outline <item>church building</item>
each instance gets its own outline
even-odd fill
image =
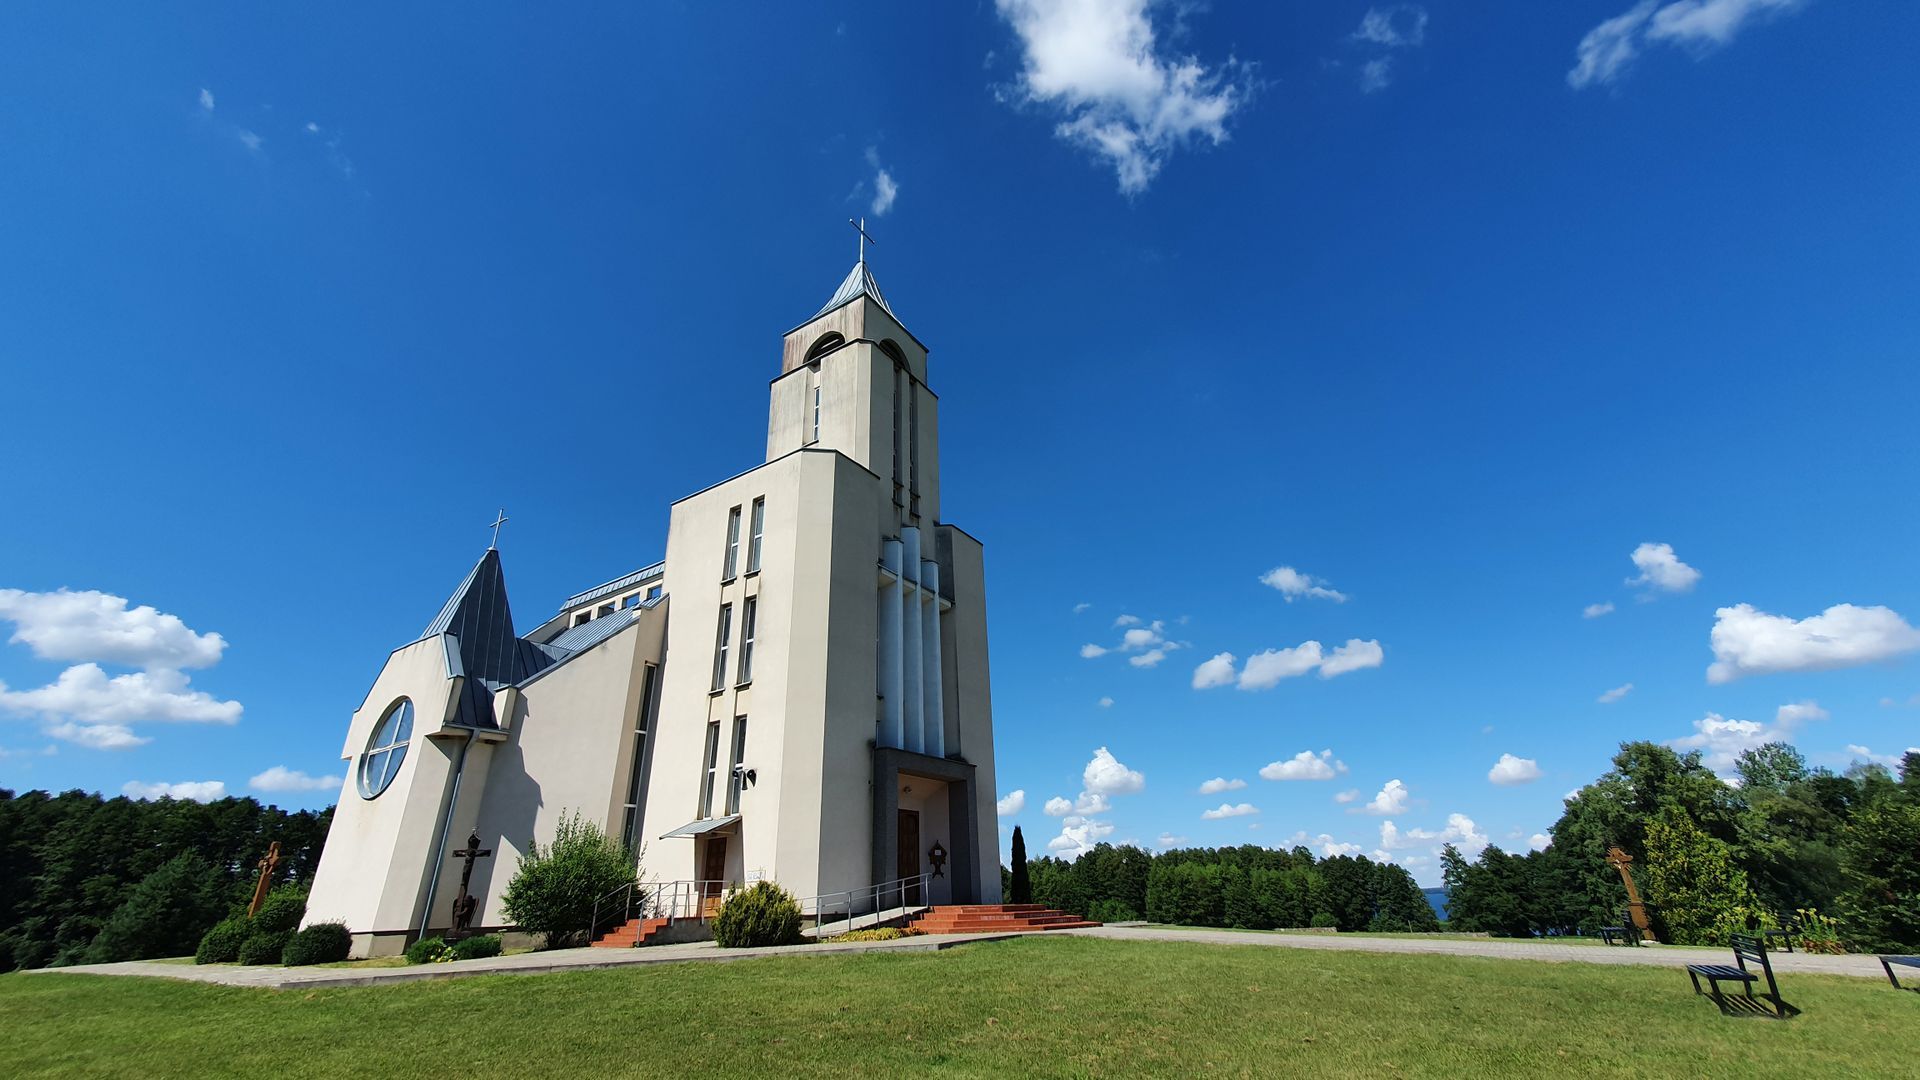
[[[511,612],[499,550],[489,548],[415,640],[393,651],[348,726],[341,754],[349,766],[307,908],[309,922],[342,921],[355,933],[355,956],[395,954],[414,938],[453,927],[463,865],[454,856],[474,834],[491,855],[472,866],[473,927],[509,927],[500,899],[528,843],[550,843],[558,822],[577,813],[640,852],[642,881],[691,885],[702,894],[766,879],[805,899],[918,877],[908,903],[999,903],[1001,896],[982,544],[941,516],[937,398],[928,385],[928,352],[894,314],[869,269],[863,255],[821,310],[784,336],[778,374],[772,379],[764,463],[672,503],[663,558],[567,598],[550,618],[522,634]]]

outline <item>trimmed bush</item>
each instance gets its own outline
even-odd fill
[[[282,962],[288,966],[303,966],[347,960],[352,944],[351,933],[343,923],[335,922],[315,923],[293,934],[288,940],[283,951]]]
[[[255,932],[264,933],[286,932],[290,934],[298,929],[305,915],[308,891],[304,886],[286,885],[271,890],[262,902],[260,909],[250,921]]]
[[[584,937],[591,928],[596,901],[622,885],[635,880],[636,857],[577,812],[560,820],[551,845],[530,844],[500,900],[506,916],[525,931],[542,933],[546,948],[562,948]]]
[[[1140,920],[1140,915],[1123,901],[1112,899],[1101,899],[1090,905],[1087,916],[1091,920],[1106,923],[1131,922]]]
[[[826,940],[832,942],[861,942],[894,940],[917,935],[898,927],[879,927],[852,931],[834,936]]]
[[[794,897],[776,884],[763,880],[746,889],[733,892],[725,899],[713,921],[714,940],[723,948],[761,947],[795,944],[801,942],[801,911]]]
[[[195,964],[232,963],[238,961],[241,948],[253,931],[249,921],[243,917],[225,919],[213,927],[203,936],[195,953]]]
[[[408,964],[422,964],[448,961],[454,958],[452,949],[441,937],[431,937],[418,940],[406,949],[404,955]]]
[[[502,938],[498,935],[483,935],[463,939],[453,944],[452,951],[455,959],[466,960],[495,957],[502,953]]]
[[[1309,924],[1311,928],[1321,929],[1330,928],[1337,928],[1339,924],[1337,917],[1330,912],[1318,912],[1312,916]]]
[[[281,963],[286,944],[292,936],[291,932],[281,931],[268,933],[254,932],[243,943],[238,954],[238,963],[245,965],[277,965]]]

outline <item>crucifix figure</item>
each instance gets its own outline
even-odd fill
[[[497,548],[498,540],[500,529],[509,519],[504,512],[504,508],[501,508],[497,515],[496,521],[491,524],[493,531],[493,537],[490,546],[490,550]]]
[[[1621,877],[1629,899],[1629,910],[1634,926],[1643,939],[1657,944],[1645,906],[1637,890],[1630,869],[1633,858],[1617,846],[1613,846],[1609,850],[1606,862],[1617,870]]]
[[[275,869],[280,858],[280,846],[278,841],[272,841],[267,853],[258,863],[260,873],[255,892],[248,910],[248,918],[253,917],[261,907],[268,890]]]
[[[463,934],[470,928],[477,906],[477,901],[468,891],[475,859],[493,854],[492,849],[481,849],[479,835],[475,832],[470,835],[467,847],[451,853],[453,857],[465,859],[460,886],[460,892],[453,905],[454,932]]]
[[[855,228],[860,237],[858,249],[859,255],[859,263],[864,266],[865,258],[865,246],[869,243],[878,243],[866,231],[864,225],[864,217],[856,221],[850,218],[848,223]]]

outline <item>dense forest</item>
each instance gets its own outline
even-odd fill
[[[226,798],[206,803],[169,799],[144,801],[72,791],[57,795],[0,789],[0,970],[189,953],[207,928],[250,900],[261,860],[273,840],[281,844],[276,884],[312,879],[333,810],[288,812],[247,798]]]
[[[1571,796],[1545,850],[1517,856],[1489,846],[1472,863],[1450,847],[1442,853],[1451,927],[1515,936],[1572,933],[1620,923],[1626,897],[1618,872],[1605,861],[1610,845],[1624,849],[1660,940],[1682,944],[1721,944],[1735,931],[1837,919],[1837,938],[1863,952],[1920,949],[1920,753],[1907,753],[1897,776],[1879,764],[1856,765],[1843,774],[1809,766],[1792,746],[1776,742],[1746,751],[1737,761],[1738,785],[1729,784],[1703,765],[1698,752],[1683,755],[1657,743],[1629,742],[1614,756],[1612,769]]]

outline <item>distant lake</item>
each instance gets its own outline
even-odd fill
[[[1438,917],[1443,921],[1447,919],[1446,906],[1446,897],[1444,888],[1430,888],[1422,890],[1428,902]]]

